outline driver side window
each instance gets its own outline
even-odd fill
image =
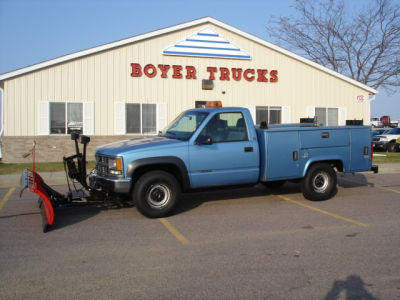
[[[223,142],[246,141],[248,140],[246,124],[242,113],[238,112],[219,113],[213,117],[202,131],[200,135],[205,136],[210,136],[213,143]]]

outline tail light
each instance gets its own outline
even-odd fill
[[[373,158],[373,154],[374,150],[373,144],[371,141],[371,149],[370,154],[371,160]]]

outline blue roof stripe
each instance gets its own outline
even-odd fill
[[[205,33],[198,32],[200,33],[197,33],[197,35],[204,36],[208,36],[219,37],[219,34],[215,34]]]
[[[186,41],[199,42],[214,43],[229,44],[231,43],[227,41],[218,41],[206,40],[192,39],[188,38],[187,40],[186,38]]]
[[[239,59],[247,59],[252,60],[250,55],[222,36],[212,28],[206,27],[201,30],[189,36],[185,39],[175,43],[164,49],[162,53],[165,55],[188,56],[209,57]]]
[[[169,51],[166,50],[162,52],[165,54],[182,55],[205,56],[210,57],[216,57],[235,58],[239,58],[250,59],[251,57],[247,55],[238,55],[222,54],[204,53],[189,52],[185,52]]]
[[[241,51],[240,49],[236,48],[227,48],[215,47],[211,47],[197,46],[181,45],[178,44],[173,47],[187,48],[196,49],[201,49],[218,50],[236,51]]]

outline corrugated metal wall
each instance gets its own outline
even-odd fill
[[[351,84],[245,38],[213,24],[198,26],[105,51],[6,80],[4,88],[4,127],[6,136],[33,136],[38,134],[38,107],[40,101],[59,102],[94,102],[95,117],[95,135],[114,135],[115,102],[140,103],[167,103],[169,122],[183,110],[194,107],[196,100],[221,100],[224,106],[286,106],[290,108],[291,122],[298,122],[300,117],[307,117],[307,106],[340,108],[345,111],[348,119],[364,119],[364,123],[369,124],[370,110],[369,100],[362,102],[357,101],[357,95],[363,95],[368,100],[368,92]],[[208,26],[252,56],[252,60],[245,60],[168,56],[162,55],[163,49],[197,32]],[[247,68],[258,69],[278,70],[279,81],[275,83],[240,80],[220,81],[217,72],[213,91],[205,91],[201,90],[201,79],[208,79],[207,67]],[[131,77],[131,63],[140,63],[143,67],[147,64],[167,64],[171,66],[167,79],[161,78],[159,69],[156,77],[150,78],[143,75],[139,78]],[[172,79],[172,65],[193,66],[197,68],[197,80]]]

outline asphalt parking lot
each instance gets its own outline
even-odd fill
[[[139,214],[134,207],[114,208],[62,208],[56,212],[56,224],[51,232],[41,233],[41,218],[37,205],[37,196],[26,191],[20,200],[17,188],[0,188],[0,299],[110,299],[273,299],[400,299],[400,174],[364,174],[338,176],[338,190],[335,198],[321,202],[312,202],[304,199],[297,184],[288,183],[278,190],[272,191],[260,185],[255,187],[185,194],[178,210],[173,216],[161,219],[148,219]],[[56,188],[63,192],[67,187],[61,185]]]

